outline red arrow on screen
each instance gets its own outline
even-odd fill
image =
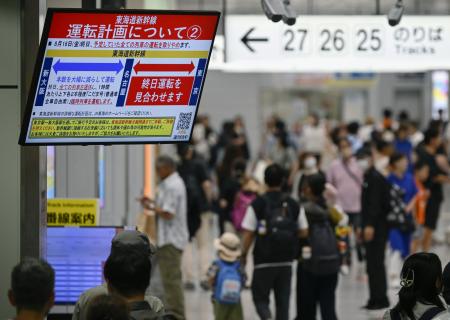
[[[192,60],[190,64],[144,64],[139,61],[138,62],[134,67],[134,70],[136,73],[141,72],[187,72],[189,75],[195,68],[195,66]]]

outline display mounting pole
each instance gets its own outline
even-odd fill
[[[85,9],[96,9],[97,3],[97,1],[95,0],[82,0],[82,8]]]
[[[46,253],[46,178],[47,174],[46,159],[46,147],[33,146],[29,148],[21,148],[20,205],[21,222],[20,235],[20,252],[21,258],[28,257],[45,257]],[[25,112],[28,93],[31,83],[34,66],[39,44],[39,16],[41,7],[46,7],[45,0],[38,1],[22,1],[21,38],[21,79],[20,83],[21,91],[21,109],[23,114]]]

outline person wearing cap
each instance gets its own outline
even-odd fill
[[[164,292],[164,300],[167,313],[178,320],[185,320],[184,296],[182,280],[181,261],[182,253],[188,242],[187,209],[187,194],[185,185],[177,170],[175,161],[170,156],[160,156],[156,162],[156,170],[160,180],[157,190],[156,200],[152,200],[146,197],[142,197],[141,204],[150,212],[155,214],[157,219],[157,236],[158,248],[156,255],[159,266]]]
[[[144,272],[142,272],[134,283],[143,281],[144,285],[137,284],[138,288],[128,288],[123,291],[129,291],[124,294],[120,292],[121,285],[116,285],[120,289],[114,292],[126,300],[129,304],[131,311],[140,312],[139,308],[143,306],[151,311],[158,316],[163,316],[165,312],[163,303],[156,297],[149,295],[145,295],[145,291],[149,284],[151,269],[151,258],[155,251],[149,241],[147,236],[137,231],[123,231],[115,236],[112,241],[110,256],[108,257],[110,268],[113,260],[114,269],[120,269],[120,265],[127,266],[131,264],[136,260],[140,261],[139,266],[143,266]],[[110,276],[116,272],[108,273],[105,269],[105,277],[107,283],[88,290],[81,295],[75,306],[74,311],[72,316],[72,320],[86,320],[90,302],[97,297],[106,294],[113,293],[114,283],[112,286],[107,284],[115,281],[115,276]],[[127,276],[134,277],[135,270],[126,270],[123,274],[123,280],[128,281]],[[142,300],[137,306],[130,304],[136,302],[136,296]],[[136,294],[137,290],[141,292]],[[128,294],[131,290],[132,294]]]
[[[210,285],[213,290],[212,298],[214,311],[215,320],[243,320],[243,313],[240,298],[240,292],[245,283],[246,278],[245,273],[238,259],[241,257],[240,240],[235,234],[227,232],[223,234],[220,238],[214,241],[214,246],[217,251],[218,259],[214,261],[208,270],[207,276]]]

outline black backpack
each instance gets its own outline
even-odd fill
[[[304,260],[304,269],[316,275],[325,275],[337,273],[340,269],[341,259],[338,248],[336,236],[329,219],[325,218],[319,221],[311,221],[309,225],[309,244],[311,248],[311,258]],[[327,210],[315,204],[308,204],[304,206],[308,216],[308,210]]]
[[[283,262],[292,261],[298,253],[298,225],[297,220],[298,216],[298,212],[293,212],[289,205],[287,196],[283,196],[280,201],[275,201],[266,196],[261,197],[265,203],[264,210],[261,215],[257,217],[259,225],[258,236],[258,246],[260,253],[262,253],[267,261],[278,262]],[[265,232],[261,232],[261,228],[263,228]]]

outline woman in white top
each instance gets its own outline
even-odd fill
[[[386,311],[382,320],[429,320],[433,319],[446,320],[450,319],[450,314],[447,310],[447,307],[440,295],[442,288],[442,266],[439,257],[433,253],[417,253],[410,256],[406,259],[401,272],[401,288],[398,294],[400,300],[393,309]]]

